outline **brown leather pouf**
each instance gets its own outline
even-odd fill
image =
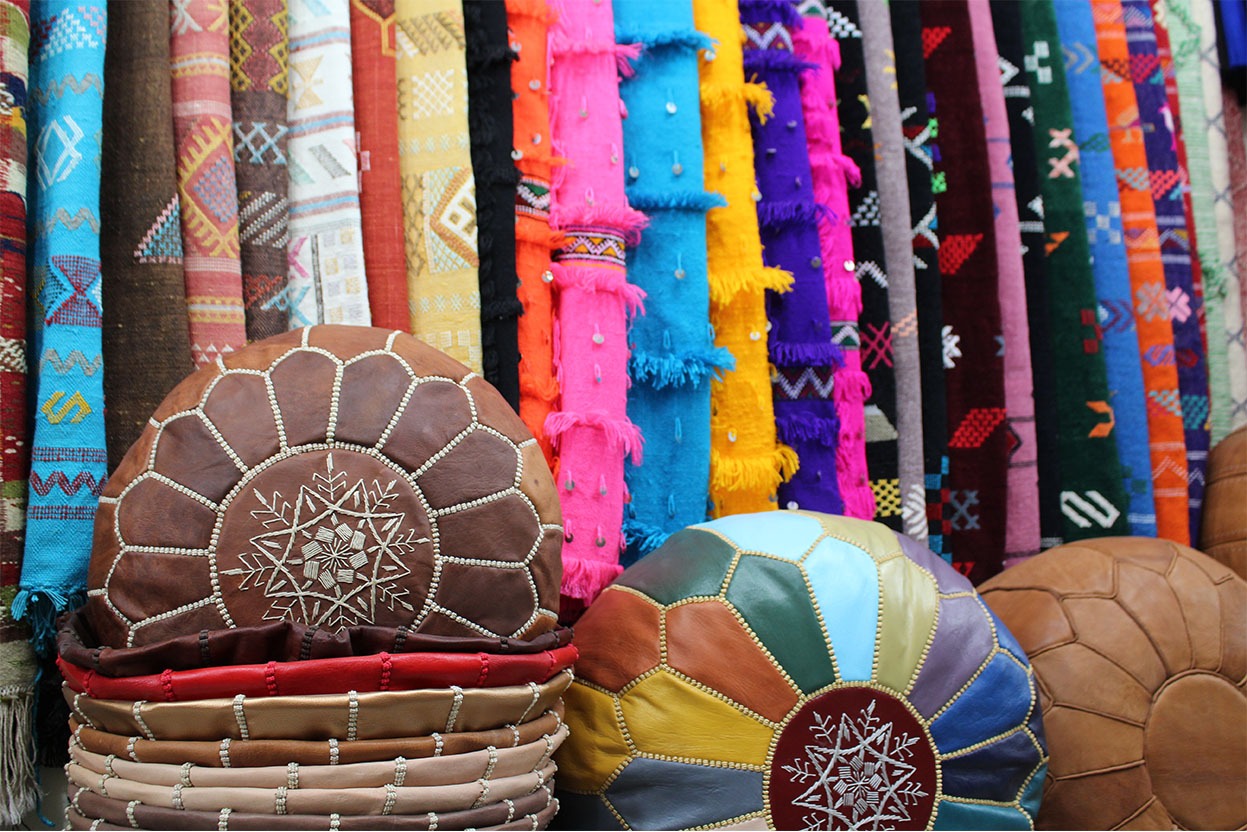
[[[1139,538],[1101,538],[1058,547],[1011,568],[978,587],[984,599],[1016,637],[1031,659],[1039,688],[1050,761],[1036,828],[1059,829],[1238,829],[1247,824],[1247,584],[1223,565],[1192,549],[1162,540]]]
[[[1200,542],[1203,551],[1231,568],[1241,577],[1247,579],[1247,424],[1232,432],[1214,447],[1210,454]]]
[[[332,631],[368,625],[446,636],[533,637],[555,628],[561,570],[561,514],[554,483],[536,441],[499,393],[467,368],[406,334],[364,327],[316,326],[262,341],[190,376],[170,393],[109,480],[100,500],[89,572],[88,618],[103,647],[134,647],[203,631],[290,621]]]

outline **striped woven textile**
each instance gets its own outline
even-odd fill
[[[1076,58],[1067,62],[1065,74],[1073,132],[1070,138],[1077,150],[1084,221],[1088,237],[1108,387],[1111,392],[1119,464],[1123,485],[1129,499],[1129,528],[1134,535],[1156,536],[1156,525],[1148,419],[1132,289],[1121,217],[1121,206],[1110,139],[1093,18],[1089,5],[1060,2],[1035,5],[1024,19],[1028,41],[1052,56],[1058,42]],[[1046,153],[1064,152],[1050,163],[1057,172],[1071,149],[1060,141]]]
[[[857,5],[865,60],[867,92],[871,105],[871,126],[874,139],[881,225],[888,274],[889,331],[895,382],[898,475],[903,531],[915,540],[926,541],[928,530],[926,512],[921,370],[919,357],[918,320],[906,161],[906,155],[896,77],[895,54],[889,10],[883,3],[862,2]]]
[[[794,54],[814,66],[800,75],[803,115],[805,119],[815,198],[826,209],[819,217],[820,252],[833,341],[842,351],[842,364],[833,374],[833,395],[839,427],[836,451],[836,474],[846,516],[869,520],[875,516],[875,499],[867,468],[865,434],[865,402],[870,392],[870,380],[861,369],[858,318],[861,308],[861,290],[856,277],[848,192],[851,184],[860,184],[860,172],[854,162],[842,152],[834,74],[840,66],[839,44],[822,25],[806,24],[793,34]]]
[[[983,116],[977,87],[966,84],[977,73],[967,4],[940,0],[920,5],[926,76],[939,124],[934,183],[939,220],[940,268],[942,275],[943,343],[949,440],[949,532],[952,563],[973,581],[980,581],[1000,570],[1005,549],[1006,526],[1007,462],[1011,441],[1005,422],[1004,367],[998,340],[1002,335],[998,288],[991,183]]]
[[[233,152],[233,129],[230,90],[229,26],[226,4],[215,0],[188,0],[170,5],[170,60],[187,306],[193,360],[199,367],[240,348],[246,341],[238,227],[238,198]]]
[[[552,266],[557,291],[555,360],[562,391],[559,409],[548,415],[545,427],[559,455],[558,479],[565,531],[563,593],[568,609],[590,602],[621,570],[625,456],[641,462],[641,435],[627,417],[628,318],[639,309],[644,292],[626,281],[625,251],[638,242],[644,216],[627,205],[617,61],[636,57],[638,48],[615,46],[613,4],[608,0],[593,4],[570,0],[551,7],[557,16],[549,41],[552,152],[567,162],[554,173],[551,224],[567,237]]]
[[[920,16],[912,13],[912,6],[896,4],[890,6],[894,48],[896,52],[898,94],[906,145],[907,181],[911,212],[910,219],[914,261],[920,349],[926,515],[928,524],[927,547],[941,555],[948,555],[948,440],[942,336],[943,321],[936,213],[933,189],[933,159],[932,142],[938,133],[938,122],[928,107]]]
[[[744,59],[745,72],[767,86],[774,96],[774,113],[764,121],[757,119],[753,129],[755,167],[760,198],[757,204],[764,259],[768,265],[791,272],[794,279],[791,291],[772,298],[766,307],[771,326],[768,347],[773,367],[772,388],[778,437],[798,453],[801,465],[791,479],[779,486],[780,508],[800,508],[836,514],[844,512],[837,477],[837,450],[839,427],[834,396],[834,374],[844,359],[833,341],[821,255],[821,246],[799,82],[807,64],[793,54],[792,32],[804,23],[791,5],[752,0],[740,2],[741,22],[746,36]],[[823,21],[813,18],[804,25],[821,26]]]
[[[142,355],[141,371],[104,372],[109,470],[114,470],[169,391],[193,370],[188,331],[172,112],[167,0],[135,0],[115,5],[105,60],[106,90],[103,107],[104,139],[101,164],[102,180],[110,185],[101,190],[101,251],[103,296],[108,300],[103,315],[103,357],[106,366],[126,368]]]
[[[504,3],[465,3],[466,62],[468,70],[469,122],[472,162],[475,176],[480,263],[478,275],[481,303],[482,368],[484,376],[517,411],[520,403],[519,377],[518,318],[523,310],[517,294],[515,202],[519,177],[513,158],[513,127],[510,64],[515,55],[510,47]],[[526,144],[549,142],[548,130],[539,130]]]
[[[1001,318],[1005,389],[1006,427],[1013,433],[1008,459],[1005,547],[1005,559],[1014,560],[1038,553],[1040,542],[1036,435],[1029,331],[1019,221],[1012,165],[1010,133],[1001,80],[999,57],[988,3],[968,3],[980,100],[985,125],[996,241],[997,293]]]
[[[0,111],[0,450],[4,451],[0,464],[0,620],[0,726],[5,726],[4,743],[16,752],[0,755],[0,825],[17,829],[24,813],[32,809],[39,794],[31,748],[35,669],[29,638],[29,628],[14,621],[9,607],[19,588],[23,552],[29,451],[27,427],[26,279],[27,109],[28,53],[30,42],[30,0],[0,1],[0,84],[9,105]]]
[[[1059,443],[1058,397],[1053,366],[1052,322],[1049,309],[1045,225],[1046,204],[1041,191],[1041,175],[1036,153],[1034,117],[1035,99],[1025,70],[1027,53],[1021,30],[1022,4],[1008,0],[991,0],[991,12],[1008,121],[1016,209],[1018,214],[1024,277],[1035,416],[1035,462],[1038,478],[1040,548],[1057,545],[1061,538],[1060,486],[1061,482]],[[1089,292],[1093,289],[1088,262],[1083,265]]]
[[[1122,7],[1129,57],[1129,72],[1134,84],[1146,156],[1168,298],[1178,376],[1188,472],[1190,539],[1198,541],[1210,439],[1207,361],[1198,319],[1202,306],[1201,293],[1195,290],[1191,262],[1191,243],[1182,196],[1185,181],[1176,154],[1177,144],[1165,89],[1150,8],[1146,0],[1124,0]]]
[[[410,325],[404,244],[401,178],[399,170],[398,139],[396,36],[394,0],[350,0],[351,53],[355,124],[359,156],[360,207],[370,312],[373,325],[382,328],[407,331]]]
[[[1180,543],[1189,542],[1189,500],[1182,412],[1163,264],[1135,91],[1131,80],[1130,61],[1120,0],[1093,0],[1091,8],[1096,34],[1112,152],[1116,168],[1125,244],[1128,258],[1146,397],[1158,535]]]
[[[628,278],[647,293],[647,314],[634,320],[630,330],[628,417],[646,436],[645,466],[625,465],[625,480],[631,499],[624,512],[624,532],[627,543],[624,565],[658,547],[671,534],[706,518],[711,444],[711,377],[732,365],[730,352],[714,347],[709,322],[709,289],[707,273],[706,210],[723,204],[722,198],[704,191],[702,132],[698,93],[698,65],[713,43],[694,28],[692,0],[615,0],[615,38],[620,45],[640,44],[643,50],[620,82],[620,95],[629,117],[623,122],[623,151],[628,204],[646,214],[650,222],[640,243],[629,252]]]
[[[355,136],[349,22],[349,0],[290,0],[290,89],[288,102],[289,154],[288,326],[292,329],[319,323],[365,325],[371,324],[363,246]]]
[[[1169,94],[1169,105],[1179,127],[1180,153],[1186,155],[1184,167],[1189,188],[1184,189],[1184,200],[1188,206],[1188,232],[1192,233],[1194,255],[1191,266],[1199,265],[1203,283],[1205,343],[1208,352],[1211,416],[1211,440],[1214,445],[1229,433],[1231,421],[1232,399],[1229,360],[1231,348],[1225,333],[1225,275],[1220,265],[1219,236],[1214,207],[1211,152],[1213,129],[1205,129],[1204,92],[1201,75],[1200,32],[1194,17],[1192,0],[1155,0],[1152,5],[1159,50],[1164,64],[1163,38],[1168,44],[1172,59],[1172,72],[1166,70],[1167,94],[1170,75],[1174,77],[1177,95]],[[1247,358],[1240,344],[1234,352],[1241,363],[1247,364]]]
[[[260,340],[286,331],[288,315],[286,306],[288,221],[288,127],[287,123],[288,65],[287,0],[229,0],[231,104],[234,130],[233,149],[238,196],[239,240],[247,340]]]
[[[766,308],[767,291],[783,292],[791,286],[792,275],[764,265],[755,202],[754,160],[748,111],[754,107],[761,116],[770,116],[774,102],[765,87],[745,77],[736,0],[694,0],[695,28],[718,43],[714,51],[705,53],[699,68],[705,186],[708,191],[722,194],[727,204],[707,211],[707,234],[710,313],[716,344],[729,350],[735,358],[735,369],[711,381],[712,418],[711,423],[710,496],[714,517],[776,509],[775,494],[781,480],[791,476],[799,463],[793,450],[777,441],[770,384]]]
[[[858,0],[802,0],[801,7],[805,14],[825,18],[832,37],[838,41],[843,60],[836,81],[840,97],[838,111],[844,153],[849,156],[861,172],[860,186],[850,189],[850,222],[854,244],[856,272],[862,295],[862,307],[858,317],[861,363],[870,380],[871,390],[865,408],[867,466],[876,506],[875,519],[899,531],[902,525],[902,498],[899,479],[897,393],[892,344],[893,336],[888,289],[890,278],[884,242],[871,113],[866,77],[867,60],[858,19]]]
[[[1049,394],[1057,404],[1059,469],[1059,508],[1062,525],[1056,530],[1064,541],[1100,536],[1130,534],[1128,493],[1123,483],[1114,413],[1119,400],[1109,384],[1091,253],[1085,226],[1081,155],[1074,143],[1074,125],[1063,64],[1051,59],[1024,67],[1031,84],[1030,104],[1034,125],[1031,153],[1042,173],[1043,227],[1047,236],[1038,249],[1047,256],[1046,310],[1055,362],[1055,383]],[[1019,33],[1019,52],[1027,55],[1046,48],[1051,56],[1058,40],[1050,3],[1036,3],[1029,7],[1003,3],[1019,12],[1018,22],[1026,26],[1026,34]],[[1137,351],[1129,357],[1137,364]]]
[[[33,5],[31,22],[29,135],[33,138],[31,166],[36,172],[30,199],[32,246],[30,262],[33,328],[29,354],[40,357],[32,402],[35,408],[26,535],[20,590],[11,607],[15,618],[30,620],[36,653],[54,656],[55,617],[83,602],[97,500],[106,475],[99,233],[100,147],[102,133],[103,81],[107,14],[105,6],[50,0]]]
[[[470,155],[467,104],[466,44],[461,6],[458,0],[396,0],[399,139],[410,330],[420,339],[480,372],[482,364],[475,185]]]
[[[550,228],[550,117],[547,84],[547,40],[551,13],[545,0],[507,0],[507,15],[514,61],[511,67],[514,154],[521,176],[515,195],[516,264],[518,283],[517,294],[524,311],[517,324],[517,342],[519,350],[520,415],[537,441],[553,471],[558,463],[550,439],[545,435],[544,422],[558,399],[558,384],[554,374],[553,339],[554,308],[550,256],[555,240]]]

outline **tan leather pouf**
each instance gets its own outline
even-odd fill
[[[1247,584],[1227,567],[1194,550],[1167,541],[1141,538],[1103,538],[1057,547],[1008,570],[978,587],[984,599],[1026,649],[1038,681],[1050,759],[1037,829],[1239,829],[1247,822]]]
[[[1200,542],[1204,552],[1233,569],[1241,577],[1247,579],[1247,424],[1232,432],[1214,447],[1210,455]]]

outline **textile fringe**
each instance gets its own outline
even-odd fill
[[[12,603],[11,613],[14,620],[26,621],[32,630],[31,643],[37,657],[54,657],[57,651],[55,642],[57,629],[56,620],[62,614],[86,603],[86,591],[80,588],[62,589],[37,588],[19,590]]]
[[[616,294],[622,299],[630,317],[644,312],[644,300],[647,294],[638,285],[628,283],[623,272],[613,269],[587,267],[555,262],[550,265],[551,272],[555,278],[554,284],[559,290],[576,289],[593,293],[599,292]]]
[[[681,354],[653,355],[637,350],[633,352],[629,362],[629,373],[632,381],[646,383],[655,390],[670,387],[699,387],[702,381],[712,376],[719,377],[718,370],[731,370],[735,368],[735,359],[727,348],[712,348],[704,350],[690,351]]]
[[[745,106],[752,108],[763,124],[773,114],[774,98],[764,83],[755,82],[728,85],[709,83],[703,83],[700,87],[700,97],[703,111],[729,109],[734,107]]]
[[[786,227],[801,224],[816,225],[827,212],[826,208],[816,203],[789,201],[762,201],[757,206],[758,219],[761,226],[771,230],[780,230]]]
[[[628,78],[633,72],[630,62],[639,57],[642,47],[638,44],[617,44],[611,41],[601,41],[570,37],[560,29],[554,29],[550,31],[548,43],[548,62],[563,58],[570,58],[576,56],[599,56],[608,55],[614,57],[618,72]]]
[[[548,223],[539,221],[529,217],[518,217],[516,224],[516,230],[517,240],[541,246],[553,251],[566,243],[566,234],[548,227]]]
[[[649,51],[664,48],[677,48],[683,50],[694,51],[713,48],[714,40],[695,29],[682,29],[658,31],[627,31],[616,28],[616,38],[618,42],[640,45],[644,50]]]
[[[803,20],[794,3],[789,0],[739,0],[740,17],[744,21],[761,21],[765,20],[779,22],[790,28],[800,28],[803,24]]]
[[[599,410],[577,412],[559,411],[550,413],[547,417],[544,426],[545,435],[553,442],[556,448],[561,444],[561,438],[564,433],[575,428],[595,429],[601,431],[608,444],[630,456],[634,465],[641,465],[642,457],[643,438],[639,428],[629,420],[613,418],[609,413]]]
[[[743,459],[734,457],[712,450],[710,479],[713,491],[754,492],[773,493],[780,483],[791,478],[799,468],[799,457],[791,447],[779,443],[772,451]]]
[[[833,310],[831,316],[833,320],[851,319],[856,322],[862,309],[861,289],[860,284],[856,279],[838,277],[833,280],[828,280],[829,301]],[[824,257],[824,264],[828,258]]]
[[[628,189],[627,194],[629,205],[636,210],[647,212],[658,210],[684,210],[704,213],[712,208],[727,206],[727,201],[723,196],[717,193],[702,191],[650,192]]]
[[[552,404],[557,401],[559,394],[559,388],[556,380],[552,377],[546,379],[544,383],[539,383],[533,373],[521,373],[520,379],[521,385],[521,392],[527,397],[535,398],[547,404]]]
[[[817,442],[827,447],[833,447],[838,443],[840,427],[839,418],[821,417],[802,412],[775,416],[777,433],[781,441],[790,443],[803,442]]]
[[[643,557],[663,545],[674,534],[657,526],[641,522],[635,519],[630,518],[624,520],[623,527],[624,538],[629,548],[635,550],[638,557]]]
[[[748,269],[711,270],[709,275],[710,303],[716,306],[725,306],[740,293],[767,290],[778,292],[786,292],[792,289],[793,276],[782,268],[764,267]]]
[[[868,399],[872,392],[872,386],[868,375],[864,371],[842,369],[837,371],[834,377],[833,399],[837,404],[854,405],[861,405]]]
[[[644,214],[626,205],[593,204],[580,206],[573,208],[557,207],[551,211],[551,225],[565,233],[569,230],[582,227],[605,227],[622,235],[627,246],[635,246],[640,242],[640,231],[648,225],[648,221]]]
[[[815,65],[799,58],[788,52],[769,50],[752,49],[745,50],[743,62],[747,80],[754,81],[753,73],[786,73],[795,75],[813,69]]]
[[[823,367],[840,368],[843,363],[843,354],[839,347],[830,342],[783,342],[772,340],[769,345],[771,360],[775,365],[783,367]]]
[[[0,782],[3,786],[3,795],[0,799],[0,827],[11,829],[19,828],[23,816],[37,805],[39,793],[33,750],[34,686],[12,685],[0,689]]]
[[[561,589],[562,594],[569,597],[582,600],[587,604],[592,603],[604,588],[614,580],[624,570],[621,565],[614,562],[565,557],[563,561],[563,573]]]

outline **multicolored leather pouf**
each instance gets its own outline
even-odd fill
[[[1002,573],[980,586],[983,598],[1017,636],[1033,662],[1051,755],[1037,828],[1053,829],[1242,829],[1247,820],[1247,584],[1225,566],[1196,551],[1167,541],[1143,538],[1103,538],[1054,548]]]
[[[1046,762],[1035,684],[1024,653],[963,577],[928,550],[879,524],[796,511],[733,516],[686,529],[622,574],[577,625],[578,679],[566,695],[570,737],[558,756],[562,808],[571,827],[661,829],[719,826],[792,829],[871,828],[1028,829],[1037,810]]]

